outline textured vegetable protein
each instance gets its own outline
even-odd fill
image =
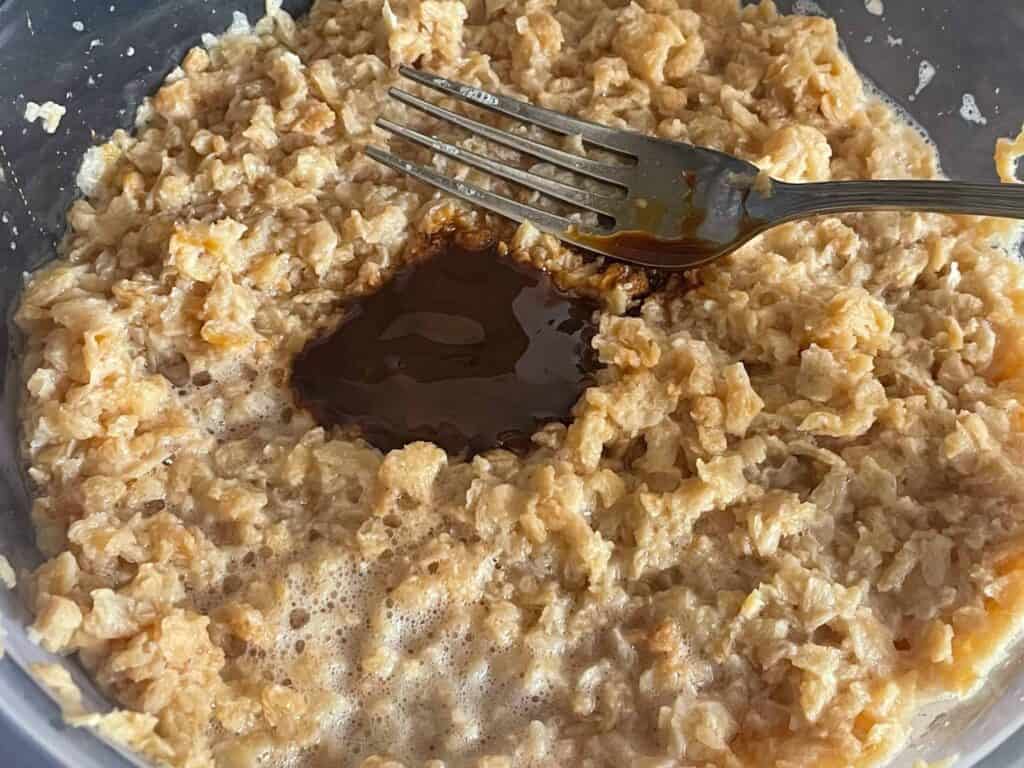
[[[689,278],[665,278],[581,255],[531,227],[491,218],[371,161],[361,150],[392,140],[372,125],[378,115],[513,163],[520,159],[388,99],[402,62],[606,124],[734,152],[785,182],[939,176],[934,148],[865,85],[840,49],[834,22],[726,0],[608,1],[321,0],[298,22],[272,4],[267,17],[192,50],[145,107],[135,134],[119,132],[88,155],[60,259],[30,276],[15,319],[25,336],[21,422],[38,544],[48,560],[22,582],[35,615],[30,634],[46,649],[76,655],[120,708],[106,714],[84,714],[67,675],[43,666],[36,675],[66,698],[66,715],[163,763],[185,766],[719,766],[876,766],[903,743],[913,711],[939,695],[966,696],[980,683],[1024,616],[1024,410],[1024,274],[1001,247],[1015,232],[1008,221],[907,212],[830,216],[778,226]],[[415,259],[413,244],[452,227],[493,232],[515,262],[546,272],[557,288],[601,302],[592,347],[601,364],[566,423],[539,427],[522,454],[496,449],[465,459],[425,440],[385,453],[341,430],[322,427],[292,394],[288,371],[307,344],[338,326],[347,304],[383,289]],[[533,196],[397,141],[394,152],[531,203]],[[576,138],[518,126],[523,135],[598,159],[604,155]],[[999,144],[999,171],[1010,178],[1023,141]]]

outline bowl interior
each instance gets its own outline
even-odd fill
[[[54,256],[63,231],[63,213],[76,195],[75,176],[84,150],[117,128],[131,129],[136,108],[204,33],[224,30],[237,9],[255,20],[263,13],[264,0],[100,0],[8,0],[0,6],[0,128],[0,300],[9,321],[0,325],[0,356],[8,365],[0,414],[0,534],[0,550],[20,572],[38,563],[28,515],[29,501],[18,460],[15,409],[19,378],[10,366],[18,347],[9,320],[26,273]],[[938,146],[947,176],[973,180],[996,180],[991,153],[997,137],[1016,134],[1021,125],[1024,88],[1017,48],[1024,37],[1024,6],[999,0],[934,0],[926,5],[888,0],[880,17],[868,11],[864,0],[782,0],[781,9],[834,16],[850,56],[863,74],[916,120]],[[0,591],[0,622],[6,630],[9,660],[0,664],[0,718],[19,730],[56,764],[86,768],[133,764],[129,756],[106,746],[86,732],[64,726],[57,707],[24,672],[34,662],[56,660],[29,641],[23,629],[29,616],[17,593]],[[958,754],[957,767],[975,766],[1024,722],[1023,647],[1018,642],[979,694],[966,703],[936,705],[919,716],[911,745],[892,765],[908,768],[918,759],[935,760]],[[68,112],[52,137],[22,119],[28,101],[65,103]],[[70,669],[83,690],[86,705],[100,712],[110,706],[73,661],[56,659]],[[972,95],[985,121],[970,122],[959,115],[965,94]],[[929,84],[918,91],[922,61],[937,72]],[[284,8],[295,15],[308,8],[309,0],[287,0]]]

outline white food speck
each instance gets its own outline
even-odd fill
[[[869,35],[865,36],[864,41],[867,45],[868,44],[872,43],[874,38],[873,35]]]
[[[232,17],[232,22],[229,27],[225,30],[224,35],[243,34],[248,34],[251,30],[251,26],[247,17],[244,13],[238,11],[234,11]]]
[[[962,104],[959,111],[960,116],[967,121],[979,125],[986,125],[988,121],[986,117],[982,114],[976,102],[974,95],[970,93],[964,93],[962,99]]]
[[[83,22],[79,20],[73,21],[71,26],[75,31],[80,32],[84,31],[85,27]]]
[[[98,38],[94,38],[94,39],[90,41],[89,48],[90,51],[95,48],[103,45],[102,40]]]
[[[134,47],[130,46],[126,49],[125,55],[129,57],[130,57],[134,56],[135,52],[135,51]]]
[[[902,46],[904,41],[902,37],[895,37],[891,35],[887,35],[887,44],[892,47]]]
[[[47,101],[41,105],[33,101],[29,101],[26,105],[24,117],[30,123],[40,119],[44,131],[49,134],[53,134],[57,129],[62,118],[66,112],[66,108],[63,106],[51,101]]]
[[[936,73],[936,68],[927,60],[922,60],[919,65],[918,72],[918,83],[914,93],[909,97],[912,101],[931,83]]]
[[[882,0],[865,0],[864,5],[866,10],[873,15],[880,16],[884,14],[884,5]]]
[[[31,17],[28,11],[26,11],[26,21],[27,27],[31,35],[34,35],[35,33]]]

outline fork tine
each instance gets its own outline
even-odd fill
[[[390,96],[414,108],[439,119],[456,125],[474,134],[539,159],[581,174],[626,187],[632,174],[632,168],[598,162],[542,144],[520,136],[497,129],[433,104],[409,93],[392,87],[389,91]]]
[[[637,137],[602,125],[570,116],[516,99],[492,93],[407,66],[403,64],[399,70],[401,75],[425,86],[468,103],[566,135],[580,135],[589,142],[627,155],[636,156]]]
[[[451,179],[429,168],[405,160],[373,146],[366,146],[364,150],[371,158],[397,171],[404,173],[453,196],[486,209],[517,222],[529,221],[539,229],[586,250],[616,259],[621,258],[614,251],[604,247],[599,237],[595,239],[586,236],[608,234],[580,226],[577,222],[512,200],[469,184]],[[657,263],[657,259],[650,265],[673,269],[679,265]]]
[[[530,221],[543,230],[564,238],[569,229],[576,226],[570,219],[509,199],[467,183],[452,179],[430,168],[405,160],[373,146],[367,146],[364,151],[373,159],[398,171],[414,177],[427,184],[468,202],[518,222]]]
[[[617,200],[609,196],[594,193],[505,164],[463,148],[444,142],[383,118],[379,118],[375,124],[381,128],[457,161],[577,206],[610,216],[615,216],[612,209],[616,206]]]

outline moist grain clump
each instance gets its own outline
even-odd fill
[[[485,0],[320,0],[301,22],[271,6],[264,20],[193,49],[146,106],[140,128],[89,152],[60,259],[30,277],[16,319],[26,339],[22,425],[38,542],[48,559],[29,579],[38,643],[78,657],[123,709],[79,720],[169,765],[448,766],[873,766],[902,743],[910,713],[930,696],[971,691],[1024,613],[1022,378],[1024,370],[1024,282],[1021,267],[997,246],[1009,225],[987,218],[887,213],[826,217],[779,226],[699,273],[692,290],[673,280],[653,291],[645,274],[585,258],[532,228],[489,219],[371,161],[361,149],[390,142],[372,123],[380,115],[479,151],[486,147],[386,98],[402,62],[604,123],[734,152],[785,181],[937,176],[935,151],[862,86],[828,19],[780,15],[770,1],[741,7],[736,0]],[[344,299],[378,288],[407,258],[406,244],[455,222],[499,232],[515,254],[603,302],[595,348],[604,367],[576,405],[572,424],[543,427],[524,456],[496,450],[464,461],[424,442],[387,453],[318,426],[291,398],[288,367],[307,342],[336,323]],[[520,195],[459,164],[396,144],[399,152],[473,183]],[[575,137],[563,138],[566,150],[588,151]]]

